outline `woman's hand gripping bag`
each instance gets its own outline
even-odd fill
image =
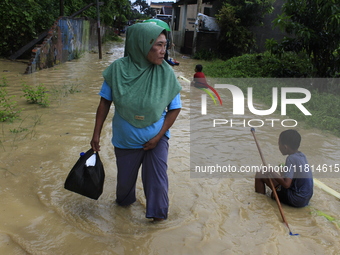
[[[71,170],[67,177],[65,181],[64,188],[71,191],[90,198],[97,200],[103,192],[104,181],[105,175],[104,168],[99,156],[98,152],[95,153],[91,148],[85,154],[81,156]]]

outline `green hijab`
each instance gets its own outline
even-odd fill
[[[115,107],[121,117],[137,128],[143,128],[148,126],[159,120],[164,110],[179,92],[181,88],[172,68],[163,60],[162,65],[157,65],[153,64],[147,60],[148,53],[156,40],[164,29],[156,24],[150,23],[138,23],[131,26],[127,29],[125,47],[125,57],[119,59],[113,62],[103,73],[103,77],[112,89],[112,96]]]

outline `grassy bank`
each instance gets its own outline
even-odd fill
[[[287,113],[289,117],[298,121],[302,121],[306,127],[312,127],[327,131],[340,137],[340,79],[312,79],[312,67],[308,59],[301,56],[297,56],[293,54],[287,54],[280,59],[267,53],[262,54],[251,54],[233,58],[226,61],[218,60],[205,63],[204,70],[206,76],[220,78],[299,78],[290,83],[289,86],[303,87],[311,92],[311,99],[303,105],[313,115],[305,116],[296,106],[290,105],[287,106]],[[272,87],[278,87],[279,94],[278,97],[280,103],[280,87],[287,87],[286,83],[277,82],[274,86],[272,82],[270,83],[262,82],[258,84],[252,83],[254,98],[259,102],[261,102],[269,106],[267,109],[272,105]],[[241,88],[246,96],[248,86],[249,82],[240,82],[236,85]],[[290,94],[291,98],[297,98],[304,94]],[[280,113],[280,106],[276,109]]]

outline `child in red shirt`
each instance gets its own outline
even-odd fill
[[[195,72],[193,81],[191,82],[191,86],[193,86],[197,88],[207,88],[207,82],[204,73],[202,71],[203,68],[202,65],[198,64],[195,68]]]

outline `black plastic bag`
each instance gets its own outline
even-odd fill
[[[93,149],[89,149],[85,154],[81,156],[71,170],[67,177],[65,181],[64,188],[87,197],[97,200],[103,192],[103,188],[105,175],[104,168],[99,156],[98,152],[95,153],[96,160],[94,166],[86,166],[86,162],[94,153]]]

